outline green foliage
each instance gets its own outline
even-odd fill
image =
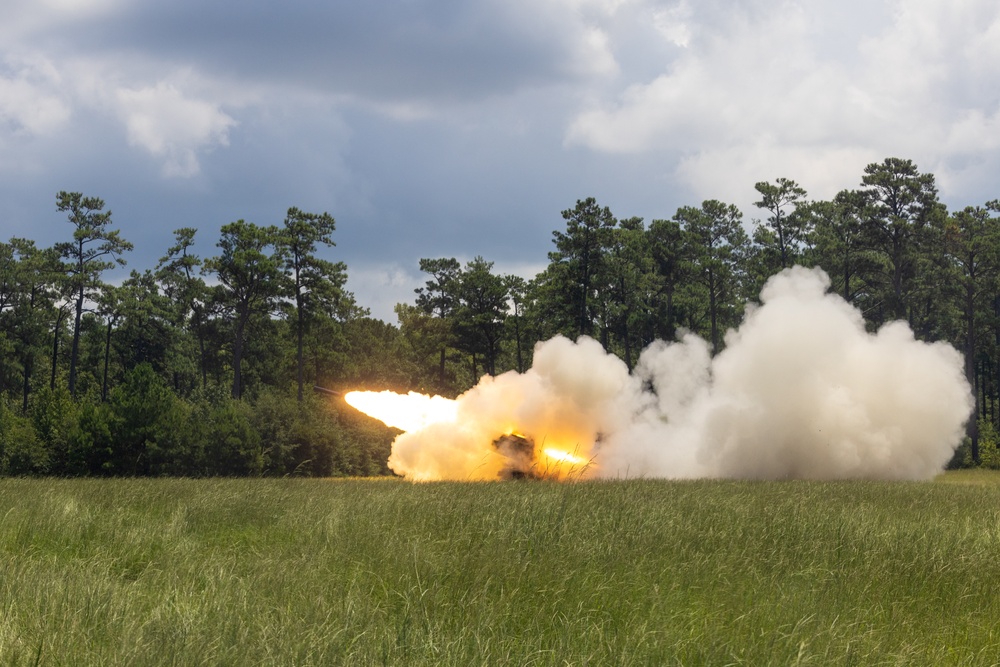
[[[210,292],[206,282],[197,275],[202,263],[199,257],[189,252],[194,243],[196,229],[188,227],[175,230],[175,243],[160,260],[157,266],[157,274],[164,296],[170,305],[166,310],[172,325],[172,334],[166,354],[168,366],[174,375],[176,388],[186,395],[198,385],[204,389],[207,384],[208,361],[205,348],[206,330],[206,305]]]
[[[700,208],[686,207],[679,208],[673,219],[684,228],[690,260],[695,267],[690,278],[703,292],[704,296],[700,300],[703,313],[702,321],[707,323],[707,327],[691,328],[707,337],[716,353],[721,350],[722,336],[726,329],[737,325],[742,315],[742,308],[748,296],[745,292],[742,266],[748,250],[749,240],[741,224],[742,215],[736,206],[715,200],[706,200]]]
[[[935,218],[944,218],[945,208],[938,200],[934,174],[920,173],[913,161],[887,157],[883,162],[870,164],[865,168],[862,183],[864,233],[866,244],[881,255],[883,271],[872,277],[880,282],[880,293],[886,319],[905,319],[915,298],[915,282],[919,271],[921,250],[926,249],[926,232]]]
[[[283,258],[278,230],[276,226],[260,226],[241,220],[222,226],[220,239],[217,244],[222,253],[204,262],[205,270],[214,272],[220,283],[216,291],[219,307],[230,317],[231,327],[233,382],[232,391],[233,398],[241,398],[244,390],[243,373],[244,354],[248,336],[252,330],[251,321],[268,317],[287,288],[286,278],[282,270]]]
[[[347,279],[346,266],[343,262],[331,262],[318,257],[319,246],[333,246],[332,234],[335,228],[335,219],[327,213],[317,214],[304,212],[295,207],[288,209],[284,227],[279,234],[277,244],[294,304],[294,327],[296,343],[296,376],[298,400],[303,400],[305,379],[304,339],[308,329],[324,316],[335,318],[347,317],[355,311],[354,299],[344,288]]]
[[[1000,470],[1000,433],[995,425],[990,420],[978,419],[978,441],[979,459],[978,463],[974,460],[970,438],[966,438],[956,451],[949,468],[981,468],[995,470]]]
[[[803,202],[807,192],[794,181],[786,178],[778,178],[775,183],[759,182],[754,186],[762,198],[754,203],[754,205],[770,214],[763,223],[757,223],[754,233],[754,239],[759,265],[758,270],[764,279],[783,269],[795,265],[801,253],[803,243],[809,231],[808,226],[810,218],[800,213],[799,208]],[[764,284],[761,280],[756,289]]]
[[[595,330],[595,321],[601,314],[601,293],[598,289],[613,228],[618,222],[608,207],[600,207],[596,200],[591,197],[584,200],[578,200],[574,208],[562,211],[562,216],[566,223],[566,231],[553,231],[553,240],[556,250],[549,253],[550,278],[557,284],[563,298],[548,305],[553,309],[565,311],[561,319],[567,323],[572,322],[573,330],[566,332],[574,338],[584,335],[594,336]]]
[[[610,230],[607,254],[605,259],[601,291],[608,295],[601,307],[602,334],[601,338],[606,348],[622,357],[630,370],[642,347],[653,340],[652,332],[654,328],[649,321],[652,306],[651,291],[657,287],[659,282],[653,274],[654,258],[650,248],[649,238],[642,219],[636,217],[622,220],[617,227]]]
[[[49,451],[38,436],[30,418],[16,414],[5,401],[0,401],[0,473],[14,476],[43,474],[49,472],[50,460]]]
[[[353,475],[352,456],[343,453],[342,435],[336,416],[332,410],[325,409],[319,397],[306,395],[301,402],[295,395],[270,388],[257,398],[253,415],[253,424],[261,439],[264,449],[264,472],[269,475],[284,476],[330,476],[336,473]],[[345,467],[335,469],[335,461]]]
[[[474,360],[481,360],[484,372],[491,375],[497,375],[497,363],[507,315],[509,294],[503,277],[492,273],[493,263],[477,257],[467,263],[460,275],[457,286],[458,306],[454,315],[453,329],[456,334],[458,347]],[[474,367],[473,376],[477,375]]]
[[[0,475],[57,474],[61,476],[240,476],[251,475],[292,476],[326,476],[387,474],[385,462],[394,432],[371,424],[369,420],[341,403],[348,418],[342,421],[337,407],[311,394],[299,402],[293,394],[267,389],[252,401],[233,399],[222,387],[196,392],[191,399],[183,399],[173,393],[147,363],[130,371],[105,404],[95,400],[73,401],[65,389],[44,390],[35,395],[29,415],[20,416],[8,404],[0,404]]]
[[[79,430],[81,406],[73,400],[66,388],[61,386],[54,389],[45,388],[36,394],[31,408],[30,417],[37,437],[45,443],[49,451],[51,473],[61,475],[86,474],[88,470],[89,456],[89,447],[86,437]]]
[[[229,476],[260,475],[265,467],[261,435],[255,431],[252,424],[254,408],[247,402],[227,397],[212,403],[199,403],[194,411],[196,447],[205,453],[202,474],[213,476]]]
[[[403,391],[408,387],[426,387],[429,371],[424,365],[420,354],[424,348],[417,348],[405,321],[400,329],[374,318],[362,317],[345,323],[343,329],[345,339],[344,352],[344,361],[338,372],[326,386],[333,388],[349,387],[354,388],[379,388]],[[439,341],[431,342],[435,349]],[[434,361],[429,368],[434,369]]]
[[[75,397],[77,393],[76,385],[79,357],[79,342],[85,299],[98,297],[103,286],[100,279],[102,273],[116,265],[124,266],[126,262],[121,255],[133,248],[132,244],[122,238],[119,231],[108,228],[111,223],[111,211],[104,211],[105,202],[97,197],[85,197],[81,193],[60,191],[57,196],[57,210],[68,213],[68,220],[74,227],[72,241],[60,242],[53,247],[64,261],[63,269],[66,276],[66,286],[74,301],[75,315],[68,382],[70,394]]]
[[[184,444],[184,436],[188,426],[187,414],[181,407],[182,402],[165,384],[161,377],[155,373],[151,365],[143,363],[137,366],[127,373],[123,382],[114,389],[107,407],[110,418],[110,446],[107,458],[102,464],[103,472],[119,475],[149,475],[175,472],[170,464]]]

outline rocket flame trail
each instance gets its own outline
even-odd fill
[[[404,431],[416,431],[434,423],[443,422],[451,422],[455,421],[456,405],[455,401],[439,396],[428,396],[414,392],[404,395],[388,391],[377,392],[359,391],[347,392],[344,398],[349,405],[381,421],[391,427]]]
[[[973,403],[960,354],[947,344],[918,342],[904,321],[890,323],[874,334],[867,333],[862,314],[837,295],[828,294],[829,278],[820,270],[795,267],[772,277],[761,292],[760,305],[748,306],[744,324],[726,334],[726,349],[713,358],[705,341],[689,333],[673,344],[658,340],[644,350],[633,372],[595,341],[585,336],[574,342],[560,336],[536,345],[532,369],[485,378],[454,401],[439,400],[450,411],[439,413],[416,408],[417,418],[405,421],[403,405],[390,397],[377,416],[405,431],[395,439],[388,466],[411,480],[492,479],[511,477],[718,477],[772,479],[928,479],[944,468],[962,437]],[[435,399],[412,394],[401,398],[422,406]]]
[[[588,461],[569,452],[550,446],[538,452],[532,439],[508,427],[501,435],[476,444],[492,446],[484,449],[480,472],[471,471],[469,479],[488,478],[528,477],[562,479],[587,467]],[[353,407],[407,434],[424,432],[432,428],[441,430],[468,428],[468,424],[456,424],[459,401],[411,392],[405,395],[388,391],[376,392],[353,391],[344,395],[345,401]],[[409,471],[409,476],[418,479],[438,479],[437,475],[423,474],[418,471]],[[539,460],[542,456],[547,458],[543,461]]]
[[[587,461],[584,459],[567,452],[548,447],[542,450],[542,453],[546,456],[556,461],[581,466],[586,465]]]

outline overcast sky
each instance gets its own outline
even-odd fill
[[[58,190],[79,191],[104,198],[123,237],[135,243],[128,268],[152,269],[180,226],[198,227],[199,255],[213,256],[220,226],[240,218],[260,224],[281,224],[288,206],[335,216],[337,246],[326,255],[349,265],[349,286],[374,315],[394,323],[393,303],[413,300],[420,257],[486,257],[501,272],[532,276],[545,265],[553,230],[565,228],[560,211],[591,195],[620,217],[670,218],[678,207],[713,198],[739,205],[750,224],[757,181],[793,177],[816,199],[858,185],[864,165],[890,156],[908,158],[937,176],[942,198],[952,209],[1000,197],[1000,4],[993,0],[414,0],[0,0],[0,227],[4,239],[23,235],[45,245],[67,238],[72,228],[54,206]]]

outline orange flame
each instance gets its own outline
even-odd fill
[[[410,392],[405,395],[387,391],[378,392],[362,391],[354,391],[346,393],[344,398],[347,403],[356,409],[394,428],[404,431],[414,431],[422,429],[433,423],[444,422],[455,422],[457,407],[456,401],[439,396],[429,396],[415,392]]]
[[[425,481],[448,478],[467,479],[503,479],[524,477],[563,480],[584,474],[593,465],[591,461],[551,444],[542,448],[543,439],[523,432],[510,421],[504,424],[483,417],[483,409],[469,411],[469,405],[463,403],[466,413],[461,417],[458,410],[461,401],[411,392],[404,394],[389,392],[352,391],[344,395],[345,401],[354,408],[402,432],[394,442],[389,464],[392,469],[414,480]],[[397,457],[397,446],[406,442],[406,460]],[[435,431],[433,436],[426,436],[435,425],[444,425],[444,431]],[[497,439],[498,432],[517,440]],[[420,443],[412,448],[409,443]]]
[[[546,456],[560,463],[567,463],[573,465],[585,465],[589,462],[587,460],[565,451],[549,447],[544,449],[543,452]]]

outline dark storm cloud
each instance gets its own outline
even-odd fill
[[[231,3],[180,0],[172,2],[132,3],[110,17],[97,15],[70,33],[60,33],[59,40],[70,38],[66,48],[125,55],[133,52],[183,65],[190,63],[213,75],[276,83],[287,83],[383,100],[444,98],[468,100],[512,91],[522,86],[548,82],[572,74],[577,65],[570,34],[557,13],[537,5],[497,1],[469,3],[455,0],[352,2],[322,2],[301,0],[279,3],[262,1]]]

